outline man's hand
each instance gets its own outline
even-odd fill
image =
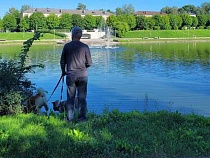
[[[65,76],[66,74],[66,72],[62,72],[62,76]]]

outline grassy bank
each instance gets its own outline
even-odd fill
[[[210,156],[210,128],[210,118],[205,117],[192,114],[184,115],[177,112],[168,112],[164,111],[156,112],[145,112],[141,113],[134,111],[132,112],[122,113],[118,111],[114,111],[110,112],[105,112],[101,115],[91,114],[88,115],[88,122],[75,122],[71,124],[65,122],[62,116],[52,115],[48,118],[47,116],[39,116],[32,114],[22,114],[15,116],[6,116],[0,117],[0,122],[1,126],[0,133],[0,157],[23,158],[26,157],[105,157],[151,157],[155,158],[164,157],[189,157]]]
[[[193,38],[191,39],[201,38],[205,39],[206,38],[210,38],[210,30],[202,29],[204,30],[146,30],[130,31],[126,33],[126,34],[122,40],[125,38],[137,38],[146,39],[148,38],[153,39],[158,37],[158,38],[162,39],[166,38],[171,39],[176,38]],[[2,32],[4,33],[0,33],[0,41],[3,40],[26,40],[34,36],[32,32],[12,32],[8,33]],[[61,37],[53,34],[47,33],[45,33],[43,37],[40,38],[43,39],[64,39]]]
[[[200,30],[144,30],[134,31],[130,31],[123,37],[126,38],[152,38],[156,37],[163,38],[191,38],[206,37],[210,37],[210,30],[202,29]]]
[[[0,33],[0,40],[27,40],[33,37],[34,33],[32,32],[13,32],[5,33],[7,32],[4,32]],[[44,39],[63,39],[62,37],[55,35],[54,37],[54,35],[49,33],[45,33],[43,37],[39,38],[43,40]]]

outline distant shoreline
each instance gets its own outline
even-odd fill
[[[118,38],[110,40],[112,41],[108,41],[105,39],[81,39],[81,41],[89,45],[93,46],[110,45],[125,44],[129,44],[134,43],[132,44],[145,43],[171,43],[190,42],[210,42],[210,37],[202,37],[198,38],[163,38],[157,39],[149,38],[151,39],[133,38],[122,38],[118,39]],[[64,44],[68,42],[69,42],[69,40],[53,39],[46,39],[42,40],[34,41],[33,45],[34,44]],[[25,40],[3,40],[5,41],[0,41],[0,45],[22,45]]]

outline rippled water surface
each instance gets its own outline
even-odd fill
[[[181,112],[193,112],[207,116],[210,116],[210,47],[208,43],[164,43],[160,44],[133,44],[122,45],[115,49],[99,48],[91,47],[91,52],[93,64],[89,69],[89,75],[88,94],[87,98],[89,111],[100,113],[105,109],[118,109],[122,111],[140,110],[141,111],[146,110],[151,111],[163,109],[174,111],[174,110],[178,110]],[[37,84],[37,87],[42,87],[48,91],[48,97],[49,97],[56,85],[61,75],[59,63],[62,46],[58,45],[53,45],[43,48],[40,46],[34,46],[34,47],[29,54],[30,60],[27,62],[34,63],[42,63],[46,65],[45,69],[37,69],[35,74],[30,74],[29,76],[33,82]],[[52,101],[58,99],[59,101],[61,94],[61,83],[49,101],[50,107]],[[64,88],[63,99],[66,99],[66,91]]]

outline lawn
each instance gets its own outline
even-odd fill
[[[32,32],[13,32],[5,33],[7,32],[4,32],[0,33],[0,40],[27,40],[33,37],[34,33]],[[43,37],[39,38],[42,39],[63,39],[62,37],[55,35],[54,37],[54,34],[46,33],[45,33]]]
[[[210,37],[210,30],[205,29],[201,29],[199,30],[146,30],[130,31],[125,34],[124,38],[146,38],[144,37],[152,38],[156,37],[165,38],[188,38],[205,37]]]
[[[0,157],[20,158],[33,157],[93,157],[97,158],[110,157],[131,157],[135,158],[139,157],[143,158],[178,157],[201,157],[210,156],[210,118],[193,114],[182,114],[178,112],[161,111],[157,112],[139,112],[135,111],[124,113],[115,110],[113,111],[105,111],[100,116],[93,113],[88,113],[88,122],[78,122],[68,123],[64,121],[64,115],[57,115],[52,112],[48,118],[48,116],[31,114],[22,114],[11,116],[4,116],[0,117],[0,122],[1,126],[0,133]]]
[[[127,32],[123,38],[121,38],[121,40],[129,38],[150,38],[154,39],[154,37],[164,38],[194,38],[192,39],[201,38],[210,38],[210,30],[204,29],[200,29],[202,30],[145,30],[131,31]],[[33,37],[34,33],[32,32],[11,32],[7,33],[4,32],[0,33],[0,40],[26,40],[32,37]],[[47,33],[45,33],[43,37],[40,38],[43,39],[62,39],[64,38],[53,34]]]

